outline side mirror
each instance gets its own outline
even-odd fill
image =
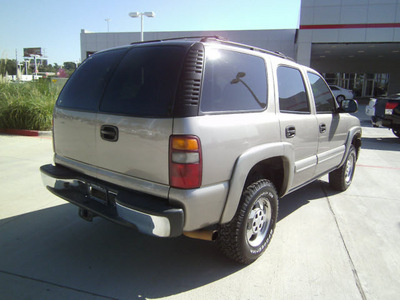
[[[339,110],[339,112],[350,113],[354,113],[358,111],[358,105],[357,100],[351,99],[345,99],[347,100],[342,100],[339,105],[340,105]]]

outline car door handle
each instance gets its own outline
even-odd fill
[[[294,126],[287,126],[285,130],[286,137],[289,138],[293,138],[296,134],[296,130]]]
[[[119,134],[118,133],[118,129],[116,126],[108,125],[102,125],[101,127],[100,134],[102,139],[107,141],[114,142],[118,141]]]
[[[326,124],[322,123],[319,125],[319,129],[320,133],[325,133],[326,131]]]

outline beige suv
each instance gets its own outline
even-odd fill
[[[162,237],[174,237],[184,234],[191,237],[215,240],[226,255],[241,263],[250,263],[261,255],[269,243],[276,224],[278,212],[278,199],[328,173],[331,186],[343,192],[351,183],[360,146],[361,132],[359,120],[347,113],[357,111],[357,102],[348,99],[338,105],[324,80],[316,71],[298,64],[281,54],[223,40],[216,37],[202,37],[137,43],[96,53],[87,59],[71,77],[60,94],[54,110],[54,164],[41,167],[43,181],[49,191],[79,207],[79,215],[88,221],[97,216],[134,228],[145,234]]]

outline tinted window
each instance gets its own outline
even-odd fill
[[[311,85],[317,112],[328,112],[330,113],[336,111],[335,101],[328,87],[323,79],[319,75],[312,73],[308,73],[308,77]]]
[[[59,96],[57,103],[58,106],[75,109],[97,111],[100,99],[103,93],[107,81],[115,66],[122,56],[126,51],[126,49],[121,49],[95,54],[88,58],[84,62],[74,73],[68,81]]]
[[[265,63],[262,58],[254,56],[226,50],[207,49],[206,54],[206,62],[204,78],[201,101],[201,111],[206,112],[243,111],[262,110],[266,107],[267,91],[267,83]]]
[[[280,111],[291,112],[310,112],[308,100],[306,93],[303,79],[301,74],[299,70],[293,68],[280,66],[277,70],[278,83],[279,99]]]
[[[158,117],[165,117],[171,115],[173,101],[177,88],[181,67],[185,54],[185,48],[174,46],[162,46],[158,47],[142,47],[134,48],[128,52],[119,65],[108,85],[100,108],[101,111],[113,113],[147,117],[151,116]]]

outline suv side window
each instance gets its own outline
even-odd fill
[[[308,98],[306,92],[304,83],[303,78],[299,70],[291,67],[284,66],[280,66],[277,70],[278,89],[279,95],[279,104],[281,112],[296,113],[310,113],[310,108]]]
[[[308,77],[311,85],[315,103],[317,113],[331,113],[336,111],[335,101],[328,87],[323,79],[319,75],[312,73],[308,72]]]
[[[89,111],[97,111],[100,99],[102,95],[108,79],[115,68],[115,66],[122,56],[126,51],[125,48],[116,50],[95,54],[86,59],[82,65],[77,69],[68,81],[59,96],[57,103],[58,106],[66,108]]]
[[[265,62],[263,58],[256,56],[227,50],[213,49],[211,48],[206,50],[206,60],[204,78],[200,108],[202,112],[217,112],[240,111],[257,111],[264,110],[267,105],[267,79]]]

